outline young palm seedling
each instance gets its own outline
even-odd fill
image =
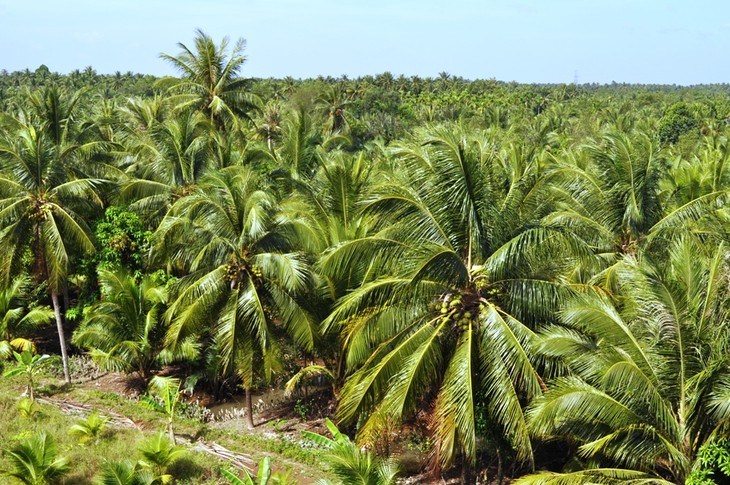
[[[5,377],[10,377],[21,374],[25,374],[27,381],[27,390],[30,400],[34,401],[34,383],[36,377],[49,362],[50,355],[34,355],[30,349],[26,349],[19,353],[14,351],[13,355],[18,365],[4,374]]]

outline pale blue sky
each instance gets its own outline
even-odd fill
[[[178,54],[177,41],[191,45],[195,28],[201,28],[218,41],[224,36],[247,39],[247,61],[242,74],[254,77],[301,77],[378,74],[387,70],[396,75],[436,76],[442,71],[468,78],[494,78],[505,81],[534,82],[572,82],[577,74],[578,82],[624,82],[681,84],[730,82],[730,1],[726,0],[351,0],[145,0],[0,0],[0,68],[10,71],[47,65],[52,71],[65,72],[90,65],[101,73],[133,71],[160,75],[174,72],[157,56],[161,52]]]

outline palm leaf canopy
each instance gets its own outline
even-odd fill
[[[301,297],[310,285],[311,275],[306,256],[294,250],[298,234],[310,232],[306,220],[295,217],[300,212],[277,210],[277,202],[270,193],[262,190],[261,180],[249,169],[235,166],[223,169],[206,177],[199,190],[177,201],[163,220],[155,236],[157,253],[169,254],[174,263],[190,273],[181,280],[167,315],[171,325],[167,337],[168,343],[174,347],[190,336],[210,335],[219,349],[225,371],[235,370],[250,384],[254,356],[275,355],[276,343],[272,333],[275,327],[282,327],[302,348],[311,349],[317,334],[313,319],[302,306]]]
[[[377,233],[363,241],[343,245],[324,257],[323,268],[342,268],[370,260],[369,275],[362,286],[342,297],[326,323],[343,325],[348,367],[352,373],[343,389],[338,416],[348,423],[376,408],[381,412],[402,418],[424,405],[433,405],[434,435],[438,465],[447,466],[461,453],[469,463],[476,457],[476,402],[485,402],[489,415],[503,430],[522,460],[531,461],[531,448],[521,402],[541,394],[541,382],[527,354],[535,336],[532,327],[546,320],[570,290],[550,276],[586,250],[567,232],[541,227],[538,222],[548,208],[537,202],[542,183],[538,165],[505,158],[487,138],[465,136],[461,131],[435,127],[419,135],[414,143],[395,149],[392,154],[407,169],[381,186],[363,208],[364,214],[378,214]],[[565,259],[545,258],[545,254],[561,254]]]
[[[728,271],[724,247],[708,247],[694,237],[685,236],[668,245],[669,265],[657,268],[647,260],[625,259],[619,272],[620,297],[614,299],[597,293],[580,295],[566,304],[561,314],[562,326],[548,329],[542,333],[536,350],[549,358],[563,359],[572,374],[556,378],[547,394],[530,410],[530,426],[534,434],[543,438],[569,437],[580,444],[579,455],[610,467],[619,467],[682,482],[689,472],[700,446],[722,431],[728,418],[724,389],[730,378],[726,345],[728,334],[727,314],[728,290],[726,276]]]

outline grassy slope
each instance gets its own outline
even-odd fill
[[[56,387],[52,379],[46,380],[46,386],[40,388],[39,397],[42,401],[39,405],[40,412],[33,419],[23,418],[15,408],[24,388],[23,380],[18,377],[0,379],[0,442],[5,449],[28,435],[44,430],[56,439],[60,453],[69,459],[73,470],[65,483],[80,485],[95,483],[94,477],[105,461],[120,461],[126,459],[139,459],[137,449],[146,437],[164,429],[164,420],[162,416],[119,394],[74,387],[63,389]],[[193,440],[214,441],[235,452],[250,454],[256,463],[264,456],[270,456],[275,470],[290,471],[294,483],[311,483],[324,475],[317,469],[314,453],[286,440],[217,427],[191,420],[179,419],[176,425],[176,433]],[[79,445],[77,439],[67,434],[68,428],[78,420],[79,416],[60,409],[53,402],[66,401],[96,409],[100,414],[113,413],[132,419],[138,428],[109,426],[98,444]],[[190,451],[186,458],[175,464],[171,472],[177,477],[175,483],[208,485],[229,483],[220,474],[219,470],[227,465],[207,454]],[[0,471],[10,466],[6,458],[0,456]],[[2,483],[9,478],[0,477]]]

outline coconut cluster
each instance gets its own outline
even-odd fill
[[[263,274],[260,268],[254,265],[226,264],[223,268],[225,280],[231,283],[238,283],[245,280],[248,275],[257,285],[263,278]]]
[[[52,206],[50,203],[42,201],[38,201],[35,205],[33,209],[32,217],[37,220],[42,221],[47,219],[52,210]]]
[[[442,298],[439,307],[439,311],[442,315],[441,324],[449,324],[454,328],[463,331],[467,329],[480,310],[484,307],[483,303],[479,303],[478,295],[449,294]]]

